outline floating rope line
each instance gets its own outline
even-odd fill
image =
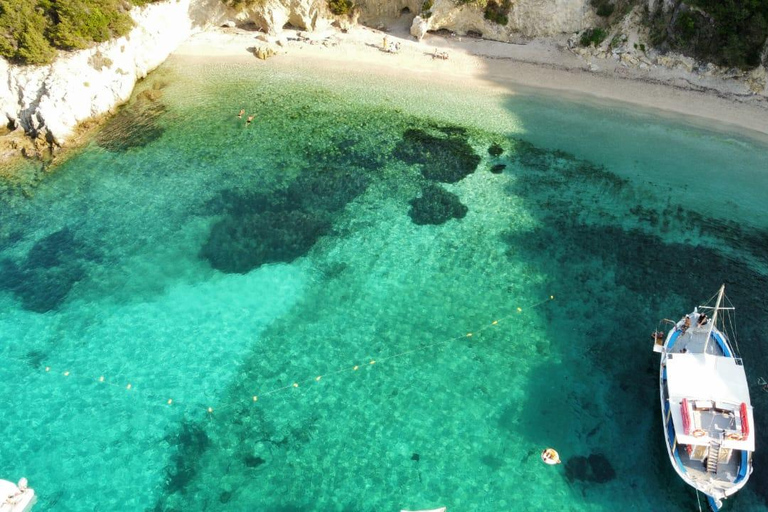
[[[143,389],[138,390],[134,387],[134,383],[127,381],[120,382],[107,380],[105,376],[101,374],[98,378],[79,374],[68,369],[64,370],[57,370],[50,366],[45,366],[42,370],[43,374],[58,375],[64,378],[107,386],[111,388],[132,392],[138,392],[145,398],[152,398],[146,402],[150,405],[161,407],[166,407],[174,403],[173,399],[168,398],[167,401],[161,396],[148,390]],[[4,359],[18,362],[24,364],[29,364],[27,360],[11,356],[4,356]],[[162,405],[164,400],[167,405]]]
[[[253,404],[259,402],[262,398],[272,396],[285,391],[299,388],[306,385],[320,382],[325,379],[351,372],[357,372],[366,367],[372,367],[377,364],[393,361],[402,357],[452,343],[461,340],[470,339],[509,320],[517,317],[524,311],[522,307],[517,307],[515,312],[486,324],[473,331],[391,354],[369,359],[363,363],[349,364],[330,371],[301,379],[294,380],[289,384],[265,390],[251,395],[245,400],[239,400],[217,406],[215,410],[220,412],[234,408],[247,402]],[[103,373],[97,377],[92,377],[72,372],[69,368],[56,370],[50,366],[45,366],[42,372],[53,375],[59,375],[64,378],[100,384],[124,391],[141,394],[150,405],[167,409],[171,407],[185,407],[191,410],[205,410],[208,415],[213,415],[214,407],[210,405],[202,405],[190,402],[179,404],[174,398],[160,395],[142,387],[136,385],[129,379],[121,382],[108,380]],[[553,294],[547,299],[540,301],[527,307],[529,311],[555,299]],[[7,355],[5,359],[15,361],[24,364],[29,364],[27,360]]]

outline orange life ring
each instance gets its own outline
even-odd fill
[[[728,440],[735,440],[739,441],[743,440],[743,438],[742,434],[733,432],[735,433],[731,433],[726,436]]]
[[[693,436],[698,438],[702,437],[707,434],[706,433],[704,430],[700,429],[697,429],[692,432],[692,434]]]

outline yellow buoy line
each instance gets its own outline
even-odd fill
[[[214,409],[211,405],[189,404],[185,406],[198,410],[204,409],[208,415],[230,409],[243,404],[245,400],[250,403],[255,403],[266,397],[289,390],[299,388],[307,384],[318,383],[323,380],[340,374],[359,371],[363,368],[386,362],[453,342],[470,338],[479,334],[517,316],[523,312],[523,307],[517,307],[514,313],[497,319],[473,331],[385,356],[376,358],[371,358],[364,362],[346,365],[334,370],[302,379],[295,380],[290,384],[277,387],[253,394],[246,399],[218,406]],[[41,370],[48,374],[70,379],[79,380],[101,384],[125,391],[140,393],[147,401],[149,405],[166,408],[183,406],[171,397],[164,397],[151,391],[136,387],[134,382],[127,380],[120,382],[109,380],[102,374],[97,377],[82,375],[72,372],[69,368],[55,369],[50,366],[46,366]],[[527,307],[528,310],[534,309],[554,299],[554,295],[550,295],[548,299],[543,300]],[[4,359],[16,361],[23,364],[29,364],[23,358],[7,357]]]

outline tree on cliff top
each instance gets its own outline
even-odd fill
[[[128,12],[133,5],[143,5],[159,0],[0,0],[0,55],[15,63],[40,65],[52,62],[56,54],[56,49],[70,50],[86,48],[93,44],[124,35],[132,28],[133,22]]]
[[[747,69],[760,65],[761,53],[768,37],[768,0],[683,0],[670,10],[659,9],[651,15],[651,42],[663,49],[672,49],[696,58],[723,66],[729,66]]]
[[[34,64],[42,64],[52,61],[55,51],[43,35],[48,25],[48,19],[35,8],[36,4],[23,0],[0,0],[0,55],[12,60]]]

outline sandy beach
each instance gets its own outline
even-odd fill
[[[524,44],[511,44],[472,38],[429,34],[420,42],[409,35],[405,26],[391,28],[386,32],[356,25],[347,32],[306,33],[287,30],[278,38],[255,32],[225,28],[198,33],[175,51],[176,58],[215,59],[237,59],[267,66],[276,58],[284,65],[293,62],[309,63],[329,69],[388,75],[407,73],[437,83],[454,81],[483,88],[501,89],[512,93],[521,88],[535,88],[585,102],[619,102],[663,113],[686,116],[691,123],[715,129],[734,130],[759,139],[768,140],[768,98],[750,92],[743,83],[659,66],[646,69],[625,66],[615,59],[588,59],[569,51],[566,37],[534,40]],[[266,61],[257,60],[253,54],[254,47],[269,47],[278,53]],[[385,36],[388,43],[400,43],[400,50],[396,53],[385,52],[382,47]],[[447,59],[435,58],[435,52],[445,54]]]

